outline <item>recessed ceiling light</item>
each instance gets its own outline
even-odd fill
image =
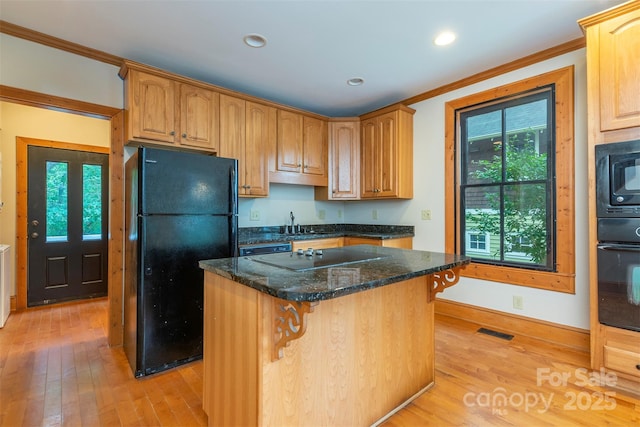
[[[450,44],[456,39],[456,35],[452,32],[448,31],[441,32],[443,33],[438,34],[434,40],[434,44],[438,45],[439,46],[444,46]]]
[[[347,84],[351,86],[358,86],[363,84],[364,83],[364,79],[359,77],[355,77],[357,78],[352,78],[348,80],[347,79]]]
[[[255,48],[260,48],[265,46],[267,42],[266,38],[263,36],[259,34],[247,34],[243,39],[245,44],[248,46]]]

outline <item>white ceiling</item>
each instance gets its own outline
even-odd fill
[[[21,26],[85,46],[238,91],[328,116],[353,116],[379,108],[582,36],[576,20],[624,2],[620,0],[416,0],[407,1],[357,0],[352,1],[322,0],[255,1],[189,0],[0,0],[0,19]],[[436,33],[446,29],[457,32],[457,40],[449,47],[436,47],[432,41]],[[243,35],[257,32],[267,38],[267,45],[260,50],[243,45]],[[347,86],[346,80],[359,76],[366,81],[363,86]]]

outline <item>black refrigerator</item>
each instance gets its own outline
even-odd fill
[[[237,160],[216,157],[202,154],[151,148],[139,148],[125,164],[126,187],[125,236],[124,331],[124,349],[135,376],[140,377],[168,369],[201,358],[203,349],[203,298],[204,272],[199,267],[199,260],[236,256],[237,240]]]

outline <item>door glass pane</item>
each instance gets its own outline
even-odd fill
[[[100,165],[83,164],[83,240],[97,239],[101,239],[102,209],[102,170]]]
[[[67,241],[68,227],[68,164],[65,162],[60,162],[46,161],[46,242]]]

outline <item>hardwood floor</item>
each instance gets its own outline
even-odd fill
[[[107,299],[102,299],[13,313],[0,333],[0,426],[68,425],[73,426],[155,425],[184,426],[206,425],[207,417],[201,409],[202,389],[202,362],[196,362],[139,380],[134,379],[121,348],[108,348],[106,335],[107,315]],[[601,425],[627,426],[640,424],[640,401],[619,395],[605,396],[601,387],[589,383],[588,357],[585,353],[518,336],[509,341],[476,332],[478,325],[439,315],[436,321],[436,385],[386,421],[383,426],[472,425],[556,426]]]

